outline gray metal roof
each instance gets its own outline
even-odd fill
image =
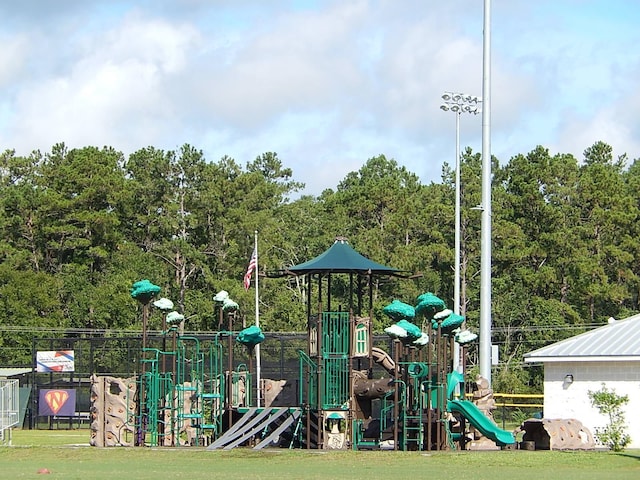
[[[625,360],[640,361],[640,313],[624,320],[612,321],[608,324],[585,333],[575,336],[528,353],[524,355],[525,362],[581,361],[621,361]]]
[[[16,367],[0,367],[0,378],[7,378],[33,372],[31,368]]]

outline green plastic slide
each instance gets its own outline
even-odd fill
[[[472,402],[464,400],[450,400],[447,404],[448,411],[460,413],[476,428],[485,436],[500,446],[510,445],[515,443],[515,439],[512,433],[501,429],[489,418]]]

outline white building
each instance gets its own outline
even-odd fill
[[[542,363],[544,367],[544,418],[553,419],[578,419],[595,435],[597,428],[606,426],[609,420],[599,413],[591,404],[588,392],[601,390],[603,384],[618,395],[627,395],[630,401],[623,407],[627,426],[626,432],[631,436],[631,443],[627,448],[640,448],[640,367],[640,314],[618,321],[611,319],[609,324],[604,326],[523,355],[526,363]]]

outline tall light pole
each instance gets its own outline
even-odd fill
[[[450,111],[455,113],[456,123],[456,146],[455,179],[455,207],[454,246],[455,253],[454,266],[454,312],[460,315],[460,307],[461,303],[460,298],[461,283],[460,279],[461,241],[461,188],[460,171],[461,167],[460,150],[460,114],[465,113],[479,114],[480,110],[480,104],[482,100],[478,97],[461,93],[446,92],[442,95],[443,103],[440,107],[443,111]],[[455,346],[453,362],[455,370],[459,370],[460,362],[458,345]]]
[[[492,214],[491,195],[491,149],[490,140],[491,84],[491,55],[490,51],[491,43],[491,29],[490,0],[484,0],[483,31],[483,80],[482,93],[483,99],[482,126],[482,193],[481,242],[480,320],[479,351],[480,375],[486,378],[491,386],[491,332],[492,328],[491,305],[491,251],[492,247],[491,240],[491,218]]]

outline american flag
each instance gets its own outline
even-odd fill
[[[257,252],[254,247],[247,270],[244,276],[244,286],[247,291],[250,288],[252,272],[257,268]]]

